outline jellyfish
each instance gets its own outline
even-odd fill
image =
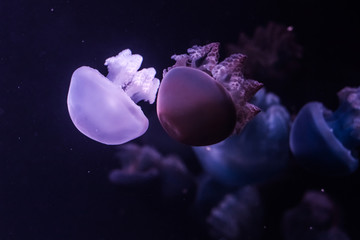
[[[225,195],[230,194],[239,189],[235,186],[230,186],[223,184],[215,179],[214,177],[205,172],[204,172],[198,176],[197,181],[197,187],[196,198],[194,204],[194,212],[196,213],[196,217],[201,221],[209,215],[211,209],[218,205],[224,197]]]
[[[218,181],[229,186],[242,186],[266,180],[282,173],[286,168],[288,164],[290,150],[288,144],[290,128],[290,117],[288,111],[280,103],[279,97],[272,93],[266,93],[266,89],[260,89],[251,102],[263,110],[252,121],[247,124],[242,132],[238,135],[234,135],[219,143],[209,146],[193,147],[194,150],[204,170]]]
[[[187,50],[188,54],[174,55],[172,57],[176,62],[174,66],[170,67],[163,72],[163,78],[159,90],[157,102],[157,112],[160,123],[168,134],[176,140],[185,144],[196,146],[201,146],[213,144],[222,141],[234,132],[240,132],[246,124],[249,121],[261,110],[248,102],[252,97],[263,85],[256,81],[243,78],[242,69],[243,63],[246,57],[242,54],[234,54],[218,64],[219,50],[219,43],[211,43],[204,46],[194,46]]]
[[[312,190],[306,192],[300,204],[294,208],[285,212],[283,219],[283,232],[285,240],[348,240],[350,239],[344,231],[339,227],[338,211],[337,207],[328,195],[322,192]]]
[[[165,199],[170,199],[175,200],[181,198],[182,200],[187,197],[190,199],[193,192],[195,184],[193,178],[180,158],[174,155],[163,156],[154,148],[146,145],[144,146],[129,143],[121,146],[117,154],[120,162],[120,168],[112,170],[109,175],[110,182],[120,186],[142,189],[150,188],[151,189],[157,189]]]
[[[240,33],[236,44],[228,44],[227,49],[230,54],[241,52],[248,56],[248,60],[244,67],[245,75],[251,78],[260,79],[265,83],[278,84],[284,84],[284,81],[289,81],[293,75],[299,71],[300,65],[299,61],[302,57],[303,53],[303,48],[296,40],[293,26],[285,26],[285,25],[273,22],[269,22],[265,27],[261,26],[256,28],[252,37],[250,37],[243,33]]]
[[[133,55],[129,49],[125,49],[116,56],[106,59],[105,64],[108,69],[108,75],[105,77],[97,70],[87,66],[83,66],[75,70],[72,76],[67,99],[68,110],[72,121],[78,130],[88,137],[103,144],[113,145],[122,144],[141,136],[148,128],[148,120],[137,103],[142,100],[152,104],[155,100],[156,95],[159,84],[159,80],[154,77],[156,73],[155,68],[148,68],[138,71],[142,62],[142,56],[135,54]]]
[[[209,228],[210,235],[215,239],[233,240],[240,239],[254,239],[252,240],[260,239],[262,227],[262,218],[263,214],[262,209],[262,205],[260,200],[260,196],[256,188],[252,186],[246,186],[231,194],[227,194],[217,206],[213,208],[209,216],[206,220]]]
[[[356,88],[346,87],[337,93],[340,101],[340,107],[334,112],[330,111],[321,102],[311,102],[306,104],[299,112],[292,126],[290,137],[290,147],[293,154],[297,160],[302,166],[310,171],[326,175],[346,175],[355,171],[358,166],[358,152],[360,144],[360,87]]]

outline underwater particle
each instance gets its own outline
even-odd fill
[[[341,229],[339,225],[340,219],[338,219],[339,211],[337,207],[326,193],[311,190],[306,192],[300,204],[294,208],[285,212],[282,223],[283,233],[285,240],[347,240],[350,238]]]
[[[121,146],[117,154],[120,164],[120,168],[112,170],[109,175],[110,182],[120,186],[138,188],[146,188],[148,189],[152,187],[157,189],[161,192],[162,196],[168,199],[184,198],[192,194],[194,186],[193,178],[180,158],[171,155],[167,156],[163,156],[155,149],[149,146],[141,146],[129,143]]]
[[[345,175],[354,172],[358,166],[358,149],[360,145],[360,87],[356,88],[346,87],[337,93],[340,101],[338,109],[334,112],[329,110],[319,102],[311,102],[306,104],[299,112],[293,124],[290,135],[290,147],[293,154],[297,160],[302,166],[310,171],[326,175]]]
[[[194,147],[193,148],[204,170],[218,181],[229,186],[241,186],[264,181],[270,178],[278,175],[285,170],[288,164],[290,151],[288,146],[290,127],[290,116],[286,108],[281,105],[279,97],[272,93],[266,93],[265,89],[262,89],[256,93],[251,102],[262,110],[252,121],[248,123],[240,134],[232,136],[219,143],[210,146]]]
[[[78,130],[88,137],[104,144],[113,145],[125,143],[142,135],[148,129],[148,120],[140,108],[136,103],[142,100],[147,101],[151,104],[155,101],[155,98],[159,84],[159,80],[154,77],[156,73],[155,68],[148,68],[138,71],[142,62],[142,56],[135,54],[133,55],[129,49],[125,49],[116,56],[106,59],[105,64],[108,68],[108,74],[105,78],[99,71],[87,66],[83,66],[74,71],[72,76],[68,94],[67,103],[70,116],[74,124]]]
[[[259,194],[256,188],[251,186],[246,186],[232,194],[227,194],[219,204],[214,208],[212,210],[207,220],[210,234],[214,239],[232,240],[241,239],[254,239],[252,240],[260,239],[263,227],[262,222],[262,206]]]
[[[240,132],[249,120],[250,121],[260,110],[256,107],[248,102],[252,97],[263,85],[256,81],[243,78],[242,69],[243,63],[246,57],[241,54],[234,54],[218,64],[219,50],[219,43],[211,43],[204,46],[194,46],[187,50],[188,54],[177,55],[171,56],[177,63],[163,72],[163,78],[159,90],[157,102],[157,112],[160,123],[169,135],[180,142],[190,145],[197,146],[202,146],[216,143],[226,138],[233,132]]]

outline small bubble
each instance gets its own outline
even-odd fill
[[[89,174],[92,172],[89,170],[86,172]]]
[[[51,8],[50,11],[53,12],[54,12],[54,8]]]
[[[310,225],[309,230],[312,230],[314,228],[311,226]]]

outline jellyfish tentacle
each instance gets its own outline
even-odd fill
[[[136,54],[132,54],[130,49],[126,49],[121,52],[116,56],[106,59],[105,64],[108,68],[109,74],[108,72],[107,78],[112,81],[119,86],[129,95],[132,100],[136,103],[142,100],[147,101],[151,104],[155,101],[156,93],[160,83],[159,79],[155,78],[156,70],[153,68],[145,68],[139,71],[138,70],[140,67],[143,60],[142,56]]]
[[[216,80],[222,84],[225,89],[227,89],[230,94],[231,95],[236,108],[237,117],[237,121],[234,130],[235,133],[240,133],[246,124],[258,114],[261,110],[256,106],[248,102],[254,96],[257,91],[263,87],[263,84],[257,81],[245,78],[242,72],[246,56],[242,54],[234,54],[215,66],[212,71],[212,74]]]

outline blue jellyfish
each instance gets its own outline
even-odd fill
[[[337,219],[338,214],[338,210],[336,206],[333,202],[325,193],[316,191],[309,191],[305,193],[300,204],[294,208],[289,210],[284,214],[283,221],[283,232],[285,240],[348,240],[350,239],[345,232],[343,232],[338,224],[340,219]]]
[[[127,49],[120,52],[117,56],[106,59],[105,64],[108,68],[108,74],[105,78],[99,71],[84,65],[73,72],[68,94],[67,103],[70,116],[74,124],[78,130],[88,137],[99,142],[110,145],[122,144],[140,136],[148,129],[148,120],[140,108],[136,103],[143,100],[153,104],[159,85],[159,80],[154,77],[156,73],[155,68],[149,68],[138,71],[142,62],[142,56],[136,54],[132,55],[131,50]]]
[[[188,54],[176,55],[171,57],[176,61],[175,65],[164,71],[163,78],[159,90],[157,102],[157,112],[160,123],[168,134],[175,139],[186,144],[196,146],[201,146],[213,144],[221,141],[228,137],[232,132],[240,132],[247,122],[255,116],[260,110],[255,106],[248,102],[253,96],[262,86],[262,84],[253,80],[245,79],[241,70],[246,57],[241,54],[234,54],[218,64],[219,50],[219,43],[211,43],[204,46],[194,46],[188,50]]]
[[[141,146],[134,144],[125,144],[119,148],[117,156],[120,162],[120,168],[112,170],[109,175],[109,178],[111,182],[117,185],[125,187],[142,188],[156,188],[161,192],[162,196],[168,199],[175,199],[179,197],[184,198],[188,196],[191,198],[195,185],[193,178],[179,157],[171,155],[164,157],[155,149],[149,146]]]
[[[346,87],[338,93],[340,104],[338,109],[334,112],[330,111],[319,102],[310,102],[303,107],[298,114],[292,126],[290,137],[290,144],[291,150],[295,157],[302,166],[308,170],[326,175],[345,175],[354,172],[358,166],[358,152],[360,144],[360,88],[354,88]]]
[[[216,179],[210,175],[205,172],[198,176],[197,181],[197,185],[196,198],[194,204],[194,212],[196,212],[196,217],[201,221],[209,215],[210,210],[214,208],[224,197],[225,195],[230,194],[239,189],[235,186],[229,186],[220,182]]]
[[[215,239],[231,240],[242,239],[251,239],[255,240],[260,239],[261,236],[263,211],[259,193],[255,187],[247,186],[242,188],[234,193],[225,195],[222,201],[217,206],[213,208],[209,216],[206,220],[209,230],[210,235]]]
[[[289,150],[288,143],[290,127],[290,117],[288,111],[281,105],[278,97],[274,94],[268,93],[262,88],[255,96],[252,103],[263,110],[253,120],[248,123],[240,134],[232,136],[219,143],[213,145],[193,148],[200,161],[201,164],[206,172],[222,183],[231,186],[239,186],[253,183],[265,180],[280,173],[286,168],[289,158]]]

